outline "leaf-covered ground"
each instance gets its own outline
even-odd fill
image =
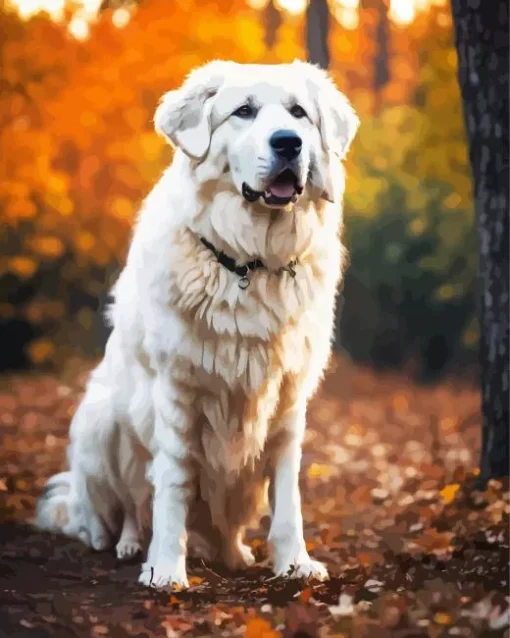
[[[68,425],[87,376],[84,366],[62,375],[20,375],[0,380],[0,515],[0,636],[189,636],[308,637],[375,637],[508,636],[509,615],[508,578],[508,525],[510,508],[508,485],[493,481],[485,492],[475,491],[480,423],[478,391],[460,380],[429,388],[414,385],[404,376],[378,375],[337,360],[310,409],[302,478],[306,540],[312,555],[326,562],[333,578],[325,584],[292,582],[272,578],[267,565],[267,518],[248,536],[259,562],[245,573],[229,574],[220,565],[189,564],[190,590],[169,595],[142,588],[135,583],[140,566],[119,564],[111,553],[93,553],[77,542],[36,531],[27,524],[33,513],[35,499],[46,478],[63,467]]]

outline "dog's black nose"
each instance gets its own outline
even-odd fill
[[[279,156],[289,161],[295,159],[300,154],[302,146],[302,140],[297,134],[289,130],[279,130],[272,135],[269,141],[271,146]]]

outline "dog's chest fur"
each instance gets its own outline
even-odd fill
[[[174,253],[169,285],[169,305],[182,315],[188,332],[178,347],[179,368],[188,367],[186,377],[192,386],[188,389],[192,393],[201,450],[209,467],[235,472],[260,457],[271,428],[271,423],[279,404],[282,379],[288,374],[300,375],[309,366],[312,324],[306,310],[317,301],[314,297],[321,292],[320,275],[307,263],[299,264],[295,278],[287,272],[273,273],[261,270],[251,274],[250,286],[244,290],[239,287],[239,277],[226,269],[208,252],[197,251],[197,238],[184,232],[174,244],[180,248]]]

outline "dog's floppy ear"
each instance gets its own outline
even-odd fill
[[[359,126],[359,118],[348,100],[331,82],[331,88],[321,105],[321,134],[327,147],[341,159],[345,158]]]
[[[320,131],[323,143],[327,149],[334,153],[341,159],[345,158],[359,125],[359,119],[350,103],[343,93],[338,90],[334,83],[324,71],[310,64],[297,61],[294,64],[304,67],[309,91],[316,103],[320,117]]]
[[[173,145],[180,148],[190,157],[196,159],[203,159],[209,150],[211,138],[211,100],[224,83],[226,74],[230,66],[228,62],[214,61],[192,72],[185,81],[181,88],[165,93],[156,111],[154,119],[156,131],[163,136]]]

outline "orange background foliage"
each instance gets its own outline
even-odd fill
[[[74,14],[71,5],[60,22],[42,13],[25,20],[8,8],[0,9],[1,53],[0,84],[0,218],[2,223],[0,273],[4,295],[0,307],[4,320],[20,318],[37,327],[41,341],[27,345],[32,360],[38,363],[53,356],[52,335],[67,317],[78,317],[86,329],[91,323],[90,301],[103,292],[126,253],[130,230],[142,200],[171,158],[171,151],[153,131],[152,116],[161,94],[179,85],[190,69],[213,58],[229,58],[242,62],[278,62],[307,57],[303,45],[304,16],[282,12],[275,44],[269,49],[265,42],[264,11],[251,8],[244,0],[204,2],[196,0],[145,0],[130,8],[130,19],[119,29],[115,10],[105,9],[90,25],[87,39],[74,39],[68,28]],[[406,27],[390,23],[389,81],[379,92],[374,89],[375,34],[377,25],[376,10],[359,9],[359,28],[347,29],[332,18],[330,40],[332,74],[359,111],[363,124],[350,159],[346,214],[362,219],[378,217],[394,205],[390,189],[394,181],[405,194],[410,237],[422,234],[429,225],[426,214],[430,183],[446,185],[443,206],[463,210],[464,230],[472,225],[471,197],[449,10],[446,6],[432,6]],[[445,270],[453,250],[461,250],[465,237],[446,228],[447,243],[423,268]],[[442,294],[450,298],[457,290],[451,285]],[[467,279],[474,277],[474,261],[468,270]]]

